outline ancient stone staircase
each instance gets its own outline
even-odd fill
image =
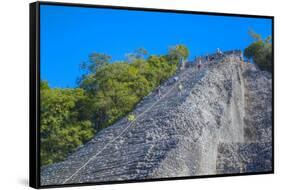
[[[240,54],[233,52],[222,58],[217,58],[210,64],[206,63],[200,70],[194,65],[178,73],[179,80],[184,86],[184,93],[180,96],[177,91],[177,83],[171,83],[171,78],[161,86],[163,96],[160,100],[154,91],[142,100],[136,107],[133,112],[137,117],[136,122],[128,122],[126,117],[121,119],[111,126],[101,131],[90,141],[62,162],[42,167],[41,181],[42,185],[79,183],[92,182],[145,179],[197,175],[205,175],[221,173],[228,173],[251,172],[258,168],[258,171],[269,171],[271,167],[271,104],[271,75],[255,69],[254,65],[246,64],[240,61]]]

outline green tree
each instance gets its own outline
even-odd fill
[[[89,88],[85,88],[89,95],[93,101],[89,102],[85,102],[87,110],[92,110],[92,115],[90,119],[94,120],[97,131],[111,124],[119,118],[129,112],[140,99],[149,92],[149,87],[148,82],[144,76],[139,75],[137,68],[132,65],[122,62],[118,63],[110,64],[97,71],[94,78],[84,78],[87,82],[88,86],[92,86],[98,87],[93,90]],[[81,88],[86,86],[83,80]]]
[[[104,66],[109,64],[111,59],[111,56],[107,55],[103,53],[99,53],[95,52],[89,55],[89,60],[90,64],[88,65],[88,69],[92,72],[94,73],[95,72],[99,69],[103,67]]]
[[[132,53],[128,53],[124,56],[126,56],[126,61],[130,63],[132,63],[140,59],[144,59],[147,54],[148,56],[148,51],[144,48],[139,48],[137,49],[133,52]]]
[[[177,66],[177,62],[176,62],[173,64],[169,63],[170,59],[164,56],[159,56],[151,55],[147,60],[149,67],[147,71],[146,76],[150,81],[155,83],[154,86],[157,86],[175,73]]]
[[[80,87],[86,91],[88,99],[81,103],[80,110],[81,118],[91,120],[94,124],[96,130],[100,130],[110,125],[123,116],[130,112],[139,101],[162,82],[175,73],[176,69],[176,64],[169,63],[168,56],[158,56],[154,55],[150,56],[145,60],[144,55],[147,52],[143,49],[139,49],[134,52],[140,52],[139,55],[135,55],[133,62],[117,62],[110,64],[104,66],[96,72],[89,71],[80,82]]]
[[[244,54],[246,58],[251,59],[252,59],[255,64],[262,70],[266,70],[272,72],[272,43],[271,36],[268,36],[264,41],[261,37],[261,36],[253,31],[249,31],[250,36],[252,37],[254,41],[244,50]]]
[[[80,145],[84,143],[91,138],[94,134],[94,132],[91,121],[87,120],[78,120],[78,113],[75,109],[76,103],[81,100],[85,98],[84,89],[50,89],[46,81],[42,81],[40,86],[41,104],[40,130],[41,138],[41,145],[40,149],[41,159],[41,164],[44,165],[53,163],[59,161],[63,160],[68,154],[72,152]]]
[[[169,48],[168,57],[170,62],[174,63],[178,63],[178,62],[181,58],[186,59],[188,58],[189,54],[189,50],[185,45],[181,44],[180,45],[176,45]]]
[[[148,53],[148,51],[144,48],[139,48],[135,50],[135,54],[137,59],[144,59],[145,57]]]

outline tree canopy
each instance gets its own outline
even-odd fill
[[[144,48],[140,48],[136,49],[134,52],[130,53],[127,53],[126,56],[126,61],[130,63],[131,63],[139,59],[144,59],[145,57],[148,53],[148,51]]]
[[[272,72],[272,43],[271,36],[269,36],[265,39],[263,40],[261,36],[253,31],[249,31],[250,36],[252,37],[254,41],[244,50],[244,54],[246,58],[251,59],[252,59],[255,64],[262,70],[266,70],[267,71]]]
[[[94,129],[90,120],[78,120],[78,111],[76,108],[76,103],[86,98],[84,90],[79,88],[75,89],[50,89],[46,81],[42,81],[40,86],[41,106],[41,117],[40,124],[41,146],[40,151],[41,157],[41,165],[50,164],[62,160],[78,146],[84,143],[91,138],[94,134]]]
[[[89,70],[89,71],[94,73],[95,72],[100,68],[110,63],[111,58],[112,57],[103,53],[99,53],[95,52],[89,55],[89,62],[92,63],[88,65],[88,68],[84,68]]]
[[[182,58],[186,60],[189,55],[189,50],[185,45],[181,44],[180,45],[176,45],[169,48],[169,51],[168,56],[170,59],[170,61],[177,61]]]

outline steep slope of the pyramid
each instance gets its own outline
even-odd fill
[[[224,166],[224,154],[218,153],[218,148],[224,143],[228,144],[243,143],[250,141],[248,131],[264,131],[262,124],[260,130],[249,130],[246,126],[245,116],[249,115],[249,107],[247,103],[249,85],[245,82],[255,79],[249,72],[253,66],[242,63],[239,58],[234,56],[227,59],[223,63],[218,60],[199,69],[194,66],[187,68],[178,75],[185,89],[183,94],[178,94],[175,84],[168,81],[162,86],[163,97],[159,100],[155,93],[150,94],[133,110],[137,117],[137,121],[131,124],[124,118],[98,133],[93,139],[62,162],[43,167],[41,171],[41,184],[46,185],[109,181],[128,180],[136,180],[156,178],[214,174],[218,173],[217,158]],[[264,77],[261,85],[252,88],[263,88],[266,92],[271,91],[270,77]],[[259,141],[259,134],[270,141],[270,131],[257,133],[255,141]],[[263,77],[266,73],[260,72],[255,75]],[[263,104],[267,106],[269,100],[265,98]],[[271,117],[270,110],[264,117]]]
[[[243,66],[246,67],[243,76],[245,83],[245,99],[244,136],[244,142],[232,143],[221,143],[218,148],[217,169],[217,173],[221,173],[225,174],[230,173],[268,172],[272,171],[272,77],[270,73],[257,69],[253,64]]]

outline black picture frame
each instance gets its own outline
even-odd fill
[[[29,13],[30,17],[29,29],[30,49],[30,65],[29,98],[29,123],[30,121],[29,133],[29,185],[34,188],[45,188],[79,186],[93,185],[112,184],[143,182],[159,181],[188,179],[207,178],[219,177],[240,176],[250,175],[269,174],[274,174],[274,16],[239,14],[229,13],[207,12],[196,11],[178,10],[160,9],[152,8],[130,7],[121,6],[101,5],[82,4],[74,3],[44,2],[37,1],[39,2],[30,3]],[[40,5],[48,5],[63,6],[76,7],[99,8],[123,10],[147,11],[156,12],[166,12],[186,14],[214,15],[221,16],[243,17],[248,18],[264,18],[271,19],[272,23],[272,49],[273,47],[272,56],[273,60],[272,85],[272,161],[272,171],[265,172],[245,173],[210,175],[194,176],[178,177],[154,179],[139,180],[119,181],[98,182],[78,184],[50,185],[44,186],[40,185]]]

